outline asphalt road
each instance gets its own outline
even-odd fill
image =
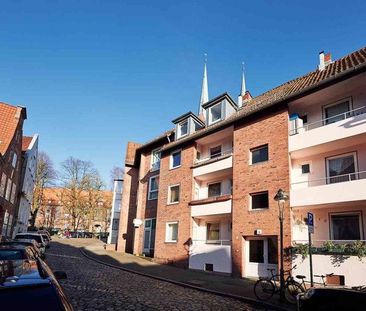
[[[240,301],[211,294],[138,275],[102,265],[84,257],[79,250],[81,244],[75,239],[59,241],[53,241],[51,247],[47,252],[47,262],[53,270],[61,270],[67,272],[68,278],[60,282],[67,296],[70,300],[75,310],[145,310],[169,310],[173,311],[184,310],[264,310],[246,304]]]

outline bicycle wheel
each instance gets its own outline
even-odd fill
[[[254,293],[257,298],[258,299],[264,301],[268,300],[273,296],[275,292],[275,288],[274,283],[267,279],[261,279],[257,281],[254,286]]]
[[[293,281],[285,284],[285,299],[291,304],[296,304],[297,302],[297,295],[300,293],[304,292],[304,290],[300,283],[296,282],[297,281]]]

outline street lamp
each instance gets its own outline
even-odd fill
[[[285,283],[284,276],[284,269],[283,256],[284,258],[283,249],[283,228],[284,214],[285,202],[289,199],[288,194],[283,190],[281,189],[280,188],[274,198],[274,200],[278,202],[279,211],[280,231],[280,301],[284,301],[285,296],[284,295],[284,287]]]

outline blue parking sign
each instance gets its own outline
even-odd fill
[[[307,214],[307,218],[308,230],[310,233],[314,233],[314,215],[312,213],[308,212]]]

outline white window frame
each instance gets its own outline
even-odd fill
[[[180,184],[175,184],[173,185],[169,185],[168,190],[168,201],[167,203],[168,205],[177,204],[180,202]],[[179,188],[179,200],[174,202],[171,202],[171,189],[172,187],[176,187],[178,186]]]
[[[176,150],[175,149],[172,153],[171,151],[170,158],[170,169],[175,169],[180,167],[181,166],[182,158],[182,150],[180,149]],[[179,153],[180,153],[181,158],[180,163],[178,166],[173,166],[173,155],[178,153]]]
[[[168,243],[176,243],[178,242],[179,228],[179,222],[177,221],[168,221],[170,222],[166,222],[166,227],[165,242]],[[172,240],[170,234],[171,233],[169,229],[170,228],[169,225],[174,225],[176,224],[177,226],[177,238],[176,240]]]
[[[156,176],[152,176],[149,178],[148,195],[148,200],[156,200],[158,199],[159,185],[158,183],[158,189],[156,190],[151,190],[151,186],[152,184],[151,180],[154,179],[160,178],[159,177],[159,175],[154,175]],[[157,192],[157,197],[155,198],[151,198],[151,193],[153,192]]]
[[[184,137],[188,135],[189,134],[189,130],[190,124],[189,119],[187,119],[179,123],[178,124],[178,138]],[[183,123],[187,123],[187,132],[184,134],[183,135],[181,131],[182,125],[183,124],[185,124]]]
[[[207,183],[207,197],[210,198],[209,195],[209,186],[213,184],[220,184],[220,195],[218,196],[222,196],[223,181],[221,180],[219,181],[218,181]]]
[[[151,171],[155,171],[160,169],[161,159],[161,148],[157,148],[153,150],[152,149],[151,156]],[[159,162],[155,162],[154,161],[154,154],[156,153],[160,153],[160,157]],[[154,165],[155,163],[159,163],[158,167],[154,167]]]
[[[206,222],[206,240],[207,242],[214,241],[220,241],[221,239],[221,225],[220,221],[213,221],[211,222]],[[211,225],[218,224],[219,228],[219,239],[217,240],[209,240],[208,231],[208,227],[209,223]]]
[[[332,218],[331,218],[334,214],[334,216],[345,215],[357,215],[359,220],[360,239],[363,240],[364,238],[363,226],[362,219],[362,213],[359,211],[349,211],[345,212],[341,212],[329,213],[329,231],[330,229],[329,235],[331,240],[334,240],[334,235],[333,231]]]
[[[355,151],[351,152],[350,152],[334,156],[328,157],[325,158],[326,164],[326,175],[327,181],[330,177],[331,179],[329,172],[329,160],[346,157],[346,156],[353,155],[355,168],[355,176],[357,175],[358,169],[357,156],[357,152]]]
[[[218,122],[224,119],[223,112],[224,114],[223,109],[224,102],[222,101],[214,105],[209,108],[209,123],[210,125]],[[213,121],[212,118],[212,109],[217,106],[220,105],[221,105],[221,114],[219,119]]]
[[[265,144],[260,145],[256,147],[250,148],[249,153],[249,164],[252,165],[257,165],[268,162],[270,160],[269,153],[269,143],[265,143]],[[263,161],[261,161],[253,163],[253,159],[252,161],[253,155],[253,151],[257,151],[257,150],[265,148],[266,146],[267,148],[267,160]]]
[[[340,103],[348,101],[349,105],[349,111],[352,111],[353,109],[353,105],[352,96],[351,96],[339,100],[335,102],[327,104],[322,107],[322,115],[324,122],[323,120],[323,125],[327,125],[326,122],[326,109],[333,106],[340,104]]]
[[[254,211],[258,211],[269,210],[270,206],[269,207],[270,203],[269,192],[268,190],[265,190],[261,191],[249,193],[249,206],[250,206],[249,210]],[[253,195],[258,195],[262,194],[266,193],[267,193],[268,199],[268,206],[263,208],[257,208],[253,209],[252,204],[252,199]]]

